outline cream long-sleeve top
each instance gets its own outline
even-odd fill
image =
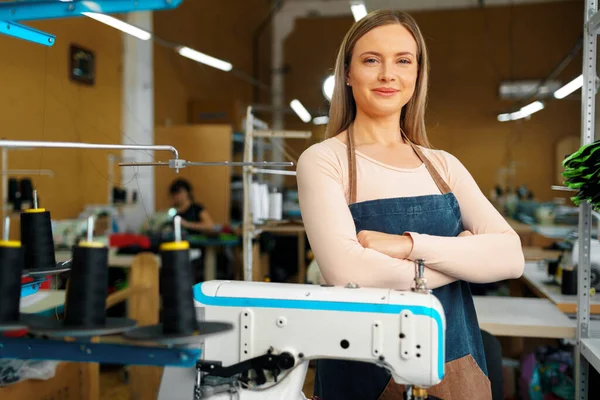
[[[358,242],[356,229],[349,207],[349,181],[347,151],[346,145],[337,138],[329,138],[308,148],[302,154],[297,163],[297,180],[301,213],[309,241],[324,279],[330,284],[341,285],[351,282],[364,286],[408,290],[414,281],[414,264],[411,260],[424,259],[427,266],[425,274],[429,288],[439,287],[457,280],[479,283],[485,283],[520,277],[524,267],[524,258],[520,238],[484,195],[469,172],[458,159],[447,152],[419,147],[449,186],[459,203],[464,230],[470,231],[474,236],[456,237],[440,237],[414,232],[404,232],[413,238],[413,250],[407,260],[397,259],[363,246]],[[439,190],[424,164],[414,169],[405,169],[384,164],[356,150],[357,202],[380,199],[440,194]]]

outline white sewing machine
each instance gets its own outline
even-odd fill
[[[204,338],[202,359],[198,361],[196,370],[165,368],[158,400],[225,399],[255,400],[306,400],[302,390],[309,360],[332,358],[374,363],[388,370],[395,381],[409,387],[411,398],[423,399],[425,389],[440,382],[444,374],[445,317],[441,304],[435,296],[425,288],[425,280],[416,275],[417,291],[411,292],[383,289],[359,288],[351,284],[345,287],[234,281],[213,281],[201,283],[194,287],[194,296],[199,320],[228,322],[234,325],[233,330]],[[421,262],[417,270],[423,271]]]

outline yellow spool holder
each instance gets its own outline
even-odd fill
[[[83,240],[81,240],[78,244],[79,247],[94,248],[102,248],[106,246],[101,242],[91,242]]]
[[[0,242],[0,247],[4,247],[17,248],[21,247],[21,243],[20,241],[2,240]]]
[[[46,211],[44,208],[31,208],[33,209],[27,209],[23,211],[26,213],[42,213]]]
[[[173,242],[166,242],[161,244],[160,247],[160,251],[174,251],[187,250],[191,247],[190,246],[188,241],[177,241]]]

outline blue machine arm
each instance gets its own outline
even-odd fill
[[[49,34],[14,22],[4,21],[0,21],[0,33],[18,38],[45,46],[52,46],[55,42],[55,35]]]
[[[0,34],[4,34],[42,45],[51,46],[55,43],[55,36],[17,23],[16,21],[38,20],[63,18],[80,17],[85,12],[91,12],[107,14],[142,11],[174,9],[180,5],[183,0],[76,0],[69,2],[62,2],[58,0],[19,0],[21,1],[0,2]]]
[[[183,0],[74,0],[70,2],[63,2],[56,0],[20,0],[22,1],[0,2],[0,20],[11,21],[41,20],[46,19],[67,18],[80,16],[84,12],[91,12],[107,14],[154,10],[163,10],[176,8],[181,4]]]
[[[60,340],[17,338],[8,338],[0,337],[0,358],[15,359],[27,359],[101,363],[154,366],[194,367],[201,354],[201,349],[181,348],[170,348],[135,346],[116,344],[80,342],[68,342]]]

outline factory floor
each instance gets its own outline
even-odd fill
[[[103,370],[100,375],[100,400],[131,400],[127,384],[122,381],[122,372],[118,369],[111,369],[109,370]],[[306,397],[312,398],[314,381],[314,368],[309,368],[305,382],[303,391]]]

